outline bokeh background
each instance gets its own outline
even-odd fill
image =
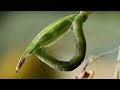
[[[22,54],[37,34],[44,28],[51,23],[62,17],[75,13],[79,13],[79,11],[0,11],[0,79],[75,79],[75,78],[81,71],[87,59],[84,60],[84,61],[79,67],[72,71],[67,72],[55,70],[45,64],[34,55],[28,57],[26,61],[23,66],[17,74],[15,73],[15,69],[18,62]],[[120,12],[118,11],[98,11],[92,14],[91,14],[87,20],[84,24],[84,33],[86,37],[87,46],[87,50],[86,57],[90,55],[97,55],[106,51],[108,51],[117,47],[120,45]],[[58,59],[68,61],[66,60],[70,60],[73,56],[75,52],[75,43],[73,35],[71,30],[71,32],[57,42],[53,45],[48,48],[48,51],[50,54]],[[115,52],[108,56],[104,57],[99,60],[95,62],[87,68],[88,70],[92,69],[96,72],[95,73],[94,79],[111,79],[113,78],[118,52]]]

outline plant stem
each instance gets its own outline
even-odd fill
[[[118,50],[118,48],[115,48],[115,49],[102,53],[96,56],[91,55],[91,56],[88,57],[89,61],[90,64],[97,60],[101,58],[114,52]]]
[[[114,75],[114,79],[119,79],[119,71],[118,71],[120,59],[120,48],[119,46],[118,59],[117,57],[117,62]]]

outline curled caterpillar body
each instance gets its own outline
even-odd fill
[[[76,53],[72,59],[67,62],[58,60],[55,58],[51,56],[47,53],[45,48],[43,47],[36,50],[36,52],[35,52],[38,58],[51,67],[58,70],[65,71],[71,71],[78,67],[83,61],[86,53],[86,42],[83,31],[83,24],[87,18],[87,14],[84,12],[80,12],[74,19],[72,23],[73,33],[75,38],[76,44]]]

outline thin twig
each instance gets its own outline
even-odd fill
[[[118,55],[117,62],[114,75],[114,79],[119,79],[119,71],[118,71],[120,59],[120,46],[119,48]]]
[[[90,64],[99,59],[112,53],[117,51],[119,48],[115,48],[115,49],[102,53],[96,56],[92,55],[88,57],[89,63]]]

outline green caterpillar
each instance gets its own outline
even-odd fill
[[[16,68],[16,72],[20,69],[23,64],[25,60],[25,58],[34,53],[36,54],[39,59],[40,59],[45,63],[53,68],[64,71],[70,71],[76,68],[81,64],[84,59],[86,51],[86,41],[84,35],[82,25],[83,27],[83,21],[84,23],[87,18],[87,13],[83,11],[82,10],[79,14],[75,14],[64,17],[51,24],[40,32],[31,43],[23,54]],[[54,58],[47,53],[45,48],[48,47],[53,44],[65,35],[70,31],[70,28],[73,28],[73,32],[76,42],[76,53],[75,55],[70,61],[66,62],[58,60]]]

